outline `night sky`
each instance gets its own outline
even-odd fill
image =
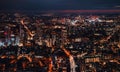
[[[34,11],[42,11],[57,10],[120,10],[120,0],[0,0],[0,10],[19,10]]]

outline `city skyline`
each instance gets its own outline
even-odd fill
[[[90,2],[86,0],[82,1],[83,0],[76,1],[78,0],[56,0],[52,1],[48,0],[39,0],[41,1],[35,0],[36,1],[30,0],[1,0],[0,3],[0,72],[120,72],[120,10],[120,6],[119,5],[120,1],[106,0],[105,1],[101,0],[91,0]]]

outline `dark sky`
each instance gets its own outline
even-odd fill
[[[112,10],[116,9],[120,10],[120,0],[0,0],[0,10],[24,10],[33,11],[31,10],[35,11],[39,11],[52,10],[107,10],[105,9]]]

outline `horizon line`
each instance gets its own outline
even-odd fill
[[[40,12],[56,12],[69,13],[79,13],[77,12],[82,13],[90,13],[88,12],[92,13],[96,13],[94,12],[99,13],[104,13],[108,12],[111,13],[115,12],[116,13],[120,12],[120,10],[111,10],[113,9],[109,10],[99,10],[95,9],[97,10],[54,10],[42,11]]]
[[[94,10],[89,10],[91,9],[85,10],[71,10],[73,9],[69,10],[65,9],[67,10],[39,10],[41,11],[37,10],[39,11],[33,10],[7,10],[9,11],[4,10],[0,10],[0,12],[50,12],[57,13],[55,12],[66,13],[108,13],[106,12],[113,13],[120,13],[120,10],[117,9],[115,10],[116,9],[112,10],[113,9],[105,10],[98,10],[100,9],[96,10],[98,9]]]

